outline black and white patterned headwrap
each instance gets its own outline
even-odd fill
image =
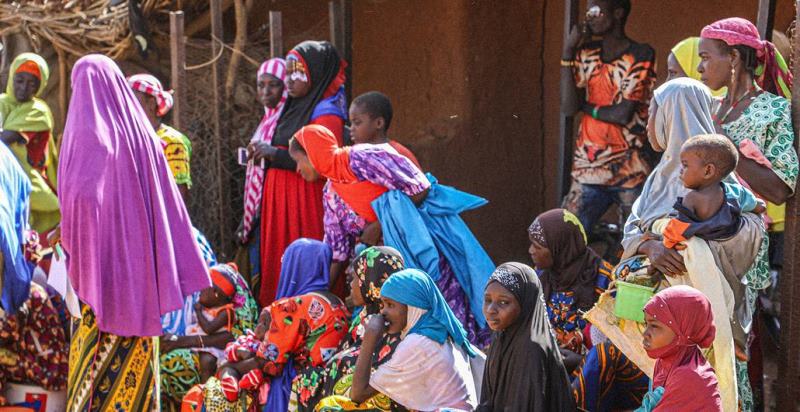
[[[529,226],[528,231],[529,237],[534,241],[541,246],[546,248],[548,247],[545,236],[543,227],[538,218]]]
[[[501,265],[500,267],[496,268],[490,277],[489,282],[495,281],[515,295],[519,295],[521,293],[522,285],[519,276],[511,271],[508,267]]]

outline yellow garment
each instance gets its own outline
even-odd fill
[[[324,398],[315,406],[315,411],[320,412],[333,412],[356,411],[366,410],[371,411],[388,411],[391,407],[391,402],[388,397],[382,394],[378,394],[361,404],[357,404],[350,399],[344,396],[335,395]]]
[[[53,127],[53,119],[51,111],[45,101],[39,98],[46,87],[49,76],[49,69],[44,59],[34,53],[24,53],[17,56],[13,61],[9,70],[9,76],[6,87],[6,92],[0,95],[0,129],[9,130],[19,132],[27,131],[32,132],[51,131]],[[29,60],[37,64],[41,75],[40,86],[32,100],[21,103],[15,99],[13,84],[14,74],[21,65]]]
[[[30,196],[30,217],[29,222],[32,229],[41,234],[53,229],[60,221],[61,217],[60,213],[58,197],[41,173],[32,167],[27,160],[27,150],[25,145],[21,143],[13,143],[9,147],[31,182],[32,188]],[[48,167],[48,178],[53,179],[51,182],[55,183],[55,166],[51,163]],[[50,158],[55,160],[55,152],[54,145],[51,144]]]
[[[192,183],[191,178],[191,170],[190,165],[192,150],[191,142],[186,136],[175,129],[167,125],[162,123],[157,132],[158,137],[167,145],[164,148],[164,153],[176,182],[179,185],[184,184],[191,188]]]
[[[785,204],[777,205],[767,201],[767,208],[766,212],[769,217],[771,221],[769,228],[769,232],[783,232],[785,225],[785,212],[786,206]]]
[[[700,74],[697,70],[700,60],[698,49],[700,37],[690,37],[683,40],[673,47],[671,51],[681,67],[690,79],[691,78],[700,81]],[[712,91],[712,96],[717,97],[724,96],[728,89],[723,87],[721,90]]]
[[[716,331],[715,339],[708,359],[714,368],[718,381],[724,411],[736,411],[738,407],[738,398],[735,362],[735,352],[731,322],[736,316],[734,309],[734,294],[724,275],[717,266],[714,257],[707,243],[699,238],[694,237],[684,242],[687,248],[681,252],[687,271],[685,275],[677,277],[665,277],[670,286],[679,285],[689,285],[704,293],[711,303]],[[655,360],[648,357],[641,344],[643,331],[640,325],[630,321],[619,321],[613,314],[615,301],[608,291],[600,299],[597,305],[584,316],[617,346],[632,361],[645,373],[652,377]],[[669,220],[659,220],[652,225],[654,233],[661,233]]]

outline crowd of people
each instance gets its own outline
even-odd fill
[[[221,262],[201,232],[194,227],[184,202],[191,190],[191,139],[165,123],[174,100],[156,77],[143,73],[126,77],[114,61],[101,55],[84,55],[71,70],[72,93],[60,146],[55,145],[53,116],[41,96],[49,77],[46,61],[32,53],[20,54],[11,65],[6,93],[0,95],[0,304],[0,396],[9,382],[35,385],[49,391],[66,391],[66,410],[267,411],[756,411],[760,396],[753,325],[758,293],[771,285],[770,262],[778,260],[786,199],[793,194],[798,172],[789,101],[792,78],[780,53],[744,18],[716,21],[675,46],[668,58],[668,78],[656,89],[655,50],[625,36],[628,0],[589,0],[585,22],[575,27],[565,43],[561,64],[564,112],[582,114],[573,163],[573,187],[563,206],[534,216],[528,229],[530,264],[511,262],[495,265],[459,214],[486,205],[486,200],[438,182],[406,147],[390,137],[393,114],[390,98],[379,92],[362,93],[348,107],[345,90],[345,62],[328,41],[304,41],[282,58],[267,59],[257,71],[257,100],[265,112],[249,143],[242,219],[236,234],[243,252],[241,262]],[[601,257],[588,245],[592,231],[614,203],[625,223],[619,262]],[[616,310],[623,300],[622,286],[632,284],[649,293],[630,316]]]

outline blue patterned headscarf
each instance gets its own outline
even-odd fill
[[[457,319],[433,280],[425,273],[416,269],[405,269],[394,274],[388,278],[381,288],[381,296],[394,300],[400,303],[422,309],[427,311],[408,332],[423,335],[441,344],[445,343],[449,335],[456,345],[462,347],[471,358],[477,354],[467,338],[467,334],[459,320]]]

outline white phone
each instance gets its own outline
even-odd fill
[[[237,149],[237,160],[239,165],[243,166],[247,166],[248,162],[248,153],[247,148],[241,147]],[[265,168],[266,164],[265,159],[261,158],[260,165],[262,169]]]

